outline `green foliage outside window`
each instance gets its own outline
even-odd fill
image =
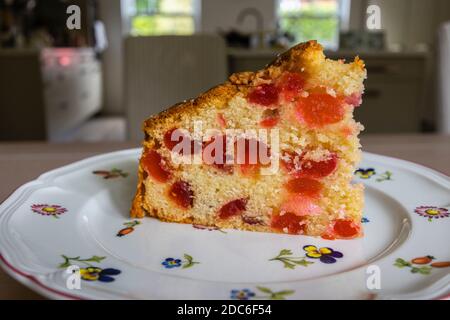
[[[327,46],[332,46],[336,45],[339,27],[338,4],[338,0],[319,0],[313,1],[297,0],[302,5],[297,7],[283,7],[281,4],[280,17],[280,25],[283,30],[288,32],[295,36],[297,42],[313,39],[315,39]],[[293,0],[280,0],[293,3]]]
[[[193,34],[195,30],[193,8],[193,0],[135,0],[136,14],[131,20],[131,34],[138,36],[161,35],[186,35]]]

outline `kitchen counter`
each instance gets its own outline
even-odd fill
[[[47,171],[93,155],[129,148],[139,147],[139,143],[101,143],[90,144],[86,143],[68,144],[22,143],[0,143],[0,180],[2,184],[0,188],[0,201],[4,200],[19,186],[37,177]],[[430,135],[367,135],[362,137],[363,149],[366,151],[399,158],[411,161],[428,166],[450,176],[450,136]],[[28,289],[7,275],[4,271],[0,269],[0,299],[41,299],[42,297]]]

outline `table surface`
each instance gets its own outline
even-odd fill
[[[0,143],[0,179],[2,183],[0,189],[0,202],[4,201],[13,191],[21,185],[37,177],[47,171],[93,155],[124,149],[138,147],[139,143],[88,143],[62,144],[26,143]],[[364,151],[390,156],[415,162],[437,170],[450,176],[450,136],[426,135],[366,135],[361,138]],[[42,299],[42,297],[28,289],[11,278],[4,271],[0,269],[0,299]]]

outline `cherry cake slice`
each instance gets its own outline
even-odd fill
[[[322,46],[313,40],[298,45],[281,55],[263,70],[233,74],[227,82],[212,89],[193,100],[178,104],[146,120],[144,126],[145,138],[138,172],[139,180],[131,211],[132,218],[153,217],[165,221],[254,231],[316,236],[328,239],[350,239],[362,236],[361,219],[363,207],[363,186],[351,182],[361,154],[358,136],[363,127],[353,119],[353,110],[361,105],[366,73],[364,62],[357,57],[349,63],[327,59],[324,55]]]

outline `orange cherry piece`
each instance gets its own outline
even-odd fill
[[[328,176],[332,174],[336,169],[338,161],[337,155],[333,153],[327,160],[320,161],[316,161],[308,160],[302,161],[302,165],[299,174],[302,176],[306,176],[314,178],[323,178]]]
[[[296,108],[298,118],[309,126],[315,128],[319,128],[328,125],[336,123],[343,120],[345,113],[344,102],[342,98],[332,96],[325,93],[311,93],[306,97],[299,97]]]
[[[360,231],[360,227],[351,220],[339,219],[335,221],[333,229],[336,235],[341,238],[352,238],[356,237],[359,233]]]
[[[226,219],[231,217],[234,216],[242,214],[246,209],[246,204],[247,206],[248,199],[244,198],[245,199],[240,199],[234,200],[224,205],[219,211],[219,217],[222,219]]]
[[[188,209],[192,207],[193,207],[194,195],[194,194],[189,183],[183,181],[179,181],[174,183],[171,187],[169,191],[169,198],[173,201],[179,206],[184,209]]]
[[[291,193],[300,194],[304,196],[315,198],[319,196],[323,186],[320,182],[314,179],[308,178],[298,178],[290,180],[285,186],[287,190]]]
[[[287,212],[283,214],[276,214],[272,217],[271,226],[274,229],[285,233],[294,234],[300,234],[304,232],[306,225],[302,223],[305,219],[305,217],[299,216],[291,212]]]
[[[158,182],[164,183],[168,181],[170,177],[170,173],[166,167],[166,162],[160,154],[154,150],[148,150],[142,158],[142,165],[144,169],[152,178]]]

